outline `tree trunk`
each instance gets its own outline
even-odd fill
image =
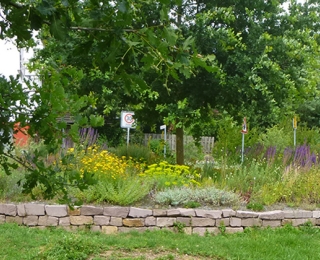
[[[179,165],[184,165],[184,150],[183,131],[183,127],[179,128],[176,128],[176,163]]]

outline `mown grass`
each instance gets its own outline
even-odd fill
[[[35,228],[22,227],[14,224],[2,224],[0,228],[0,259],[14,260],[19,259],[53,259],[57,260],[72,259],[163,259],[243,259],[247,260],[254,259],[279,259],[283,260],[320,259],[320,229],[309,226],[297,228],[290,226],[273,229],[268,228],[264,229],[253,228],[247,229],[243,233],[231,234],[223,234],[215,236],[209,235],[202,237],[195,235],[189,235],[167,231],[148,231],[143,233],[133,232],[114,235],[106,235],[101,233],[84,231],[66,231],[62,229],[54,228],[42,230]]]

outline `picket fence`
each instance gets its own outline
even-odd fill
[[[212,154],[211,153],[214,146],[214,137],[210,137],[204,136],[205,137],[201,137],[200,143],[202,147],[203,152]],[[169,134],[167,135],[167,139],[166,141],[169,146],[171,150],[171,151],[175,152],[176,148],[176,135],[174,134]],[[153,134],[149,133],[144,135],[144,145],[148,145],[149,140],[152,139],[162,139],[165,137],[161,134]],[[184,136],[184,145],[195,142],[192,136]]]

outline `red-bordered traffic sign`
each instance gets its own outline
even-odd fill
[[[246,118],[245,116],[243,119],[243,121],[241,133],[246,134],[248,133],[247,125]]]
[[[134,122],[133,115],[134,114],[126,114],[124,117],[125,122],[128,124],[132,124]]]
[[[122,111],[121,114],[121,127],[124,128],[135,128],[136,126],[134,116],[134,112],[130,111]]]

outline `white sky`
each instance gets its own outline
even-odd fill
[[[11,43],[10,42],[6,43],[5,41],[1,40],[0,41],[0,74],[5,75],[3,76],[9,77],[9,75],[16,75],[18,74],[19,66],[19,52],[18,52],[16,47]]]
[[[0,40],[0,74],[5,75],[3,76],[8,77],[11,75],[16,76],[19,72],[20,66],[19,53],[17,49],[14,45],[14,44],[10,42],[6,42],[2,40]],[[28,53],[30,54],[25,54],[25,59],[32,56],[32,54]],[[298,2],[305,2],[305,0],[298,0]]]

